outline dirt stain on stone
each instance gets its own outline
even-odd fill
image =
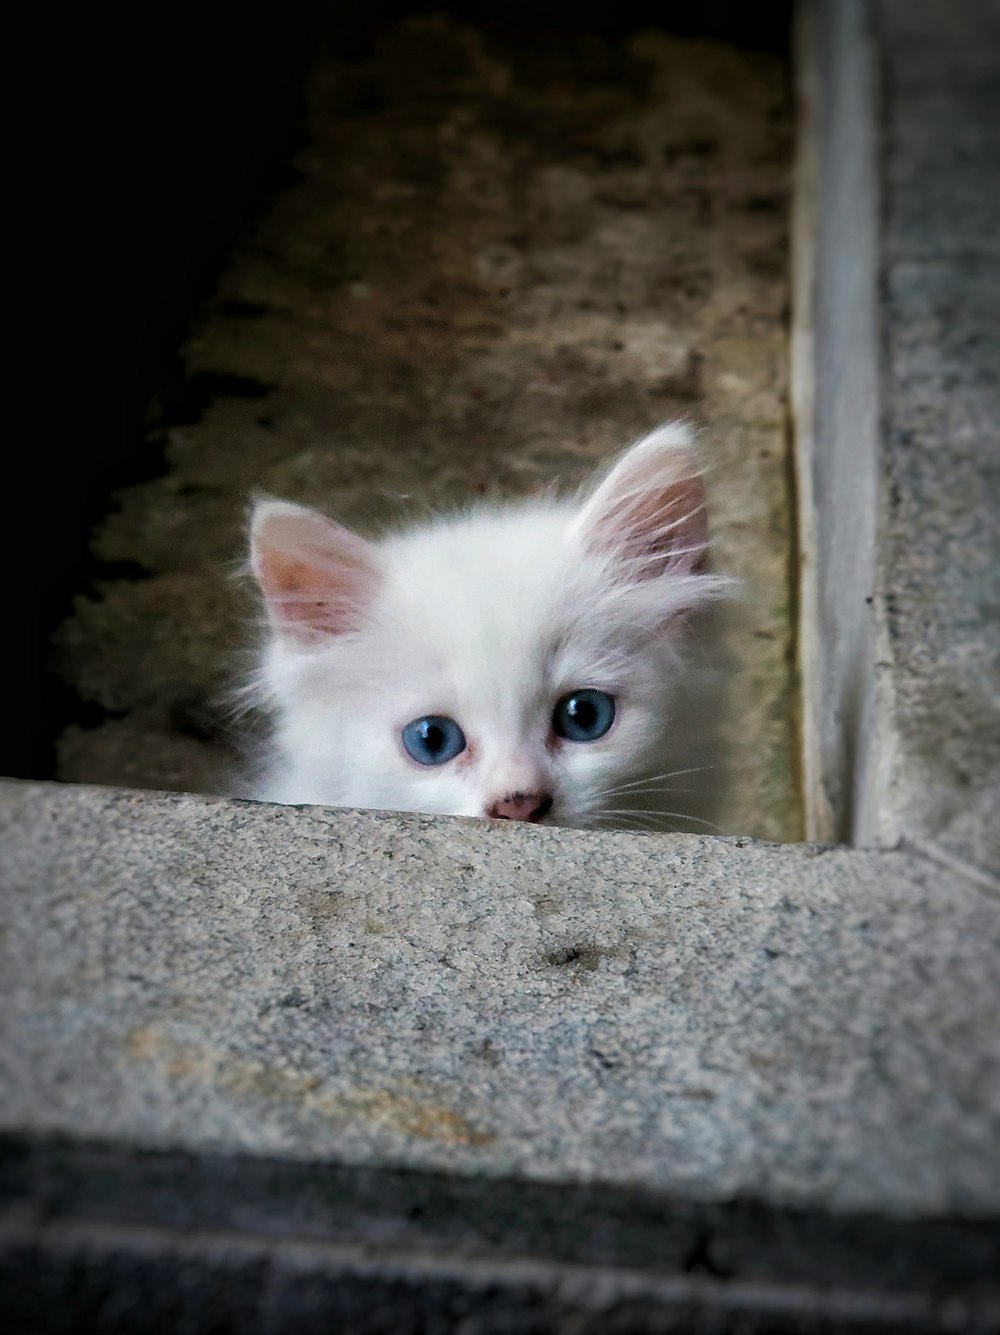
[[[546,953],[544,961],[547,966],[560,968],[571,967],[578,970],[593,971],[597,969],[602,958],[613,953],[610,949],[593,944],[582,943],[557,948]]]
[[[254,1058],[240,1057],[204,1044],[177,1041],[159,1021],[132,1030],[123,1047],[129,1060],[151,1065],[169,1081],[214,1085],[239,1100],[252,1099],[294,1110],[306,1117],[318,1117],[335,1127],[387,1133],[442,1145],[480,1147],[490,1144],[496,1136],[473,1123],[467,1116],[434,1100],[414,1081],[404,1081],[398,1089],[353,1087],[342,1090],[331,1089],[320,1074],[292,1066],[274,1066]]]

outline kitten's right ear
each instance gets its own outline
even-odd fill
[[[314,643],[357,627],[371,601],[379,583],[379,567],[373,545],[309,508],[278,500],[264,499],[256,503],[251,518],[250,567],[264,595],[269,620],[276,633],[300,643]]]

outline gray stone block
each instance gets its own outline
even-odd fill
[[[985,869],[1000,870],[1000,735],[997,698],[1000,668],[1000,427],[1000,264],[973,259],[956,264],[897,264],[891,272],[887,313],[891,359],[886,401],[892,427],[885,440],[887,484],[884,548],[889,664],[898,749],[889,794],[896,829],[933,841]]]
[[[962,31],[949,27],[951,5],[938,4],[938,25],[921,34],[900,33],[897,13],[886,21],[886,90],[888,156],[886,186],[890,207],[889,254],[895,259],[959,258],[979,254],[1000,258],[996,221],[996,173],[1000,156],[995,130],[1000,111],[1000,81],[997,77],[1000,27],[995,6],[979,4],[981,16],[994,15],[992,31],[981,21]]]
[[[783,1204],[921,1215],[995,1213],[1000,1202],[1000,980],[1000,904],[922,857],[693,838],[608,835],[52,787],[9,786],[5,790],[2,1130],[105,1139],[136,1146],[247,1153],[557,1181],[639,1183],[677,1196],[720,1200],[741,1194]]]
[[[39,785],[3,785],[0,823],[0,1133],[0,1261],[6,1265],[4,1308],[35,1334],[74,1328],[155,1331],[424,1330],[743,1331],[987,1331],[997,1312],[1000,1103],[1000,902],[922,856],[675,836],[629,836]]]
[[[965,864],[988,885],[1000,870],[1000,707],[1000,621],[996,572],[1000,564],[1000,263],[994,219],[1000,214],[1000,84],[995,76],[1000,49],[996,8],[983,0],[861,3],[805,5],[800,33],[799,87],[803,121],[797,188],[794,369],[802,584],[803,761],[808,828],[815,836],[894,846],[902,837]]]
[[[889,0],[880,6],[886,89],[886,201],[882,320],[884,344],[880,593],[884,635],[878,676],[885,703],[882,734],[888,761],[878,820],[883,838],[909,837],[976,866],[987,879],[1000,869],[1000,493],[1000,260],[996,223],[1000,210],[1000,78],[1000,25],[995,5],[969,0],[958,6],[929,0],[914,7]]]

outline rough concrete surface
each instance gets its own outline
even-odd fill
[[[705,1201],[747,1196],[781,1205],[914,1217],[995,1215],[1000,1207],[1000,902],[919,856],[671,836],[599,835],[497,824],[266,806],[204,798],[12,784],[3,787],[2,1068],[0,1131],[113,1141],[120,1146],[213,1151],[545,1181],[629,1185]]]
[[[560,477],[573,484],[598,461],[665,418],[685,415],[704,428],[715,563],[744,580],[744,605],[728,644],[734,683],[727,729],[736,777],[723,827],[763,837],[797,839],[802,831],[796,785],[786,413],[787,203],[791,132],[786,66],[775,56],[648,31],[620,41],[584,35],[516,42],[441,15],[409,18],[386,30],[367,57],[323,56],[310,75],[304,142],[285,181],[246,233],[181,351],[180,385],[166,391],[151,448],[165,451],[163,476],[119,492],[94,538],[97,559],[118,564],[80,595],[56,642],[57,665],[89,714],[64,730],[59,775],[68,780],[216,791],[227,756],[205,721],[209,703],[251,636],[252,603],[231,575],[241,553],[243,512],[255,488],[326,507],[344,521],[367,528],[493,493],[525,494]]]
[[[880,813],[883,838],[909,837],[976,866],[987,875],[1000,872],[1000,337],[1000,248],[996,224],[1000,211],[1000,12],[987,0],[911,4],[884,0],[879,10],[885,56],[887,205],[884,244],[885,407],[882,584],[885,641],[879,675],[893,711],[882,742],[891,763]]]

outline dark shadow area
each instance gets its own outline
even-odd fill
[[[1000,1244],[990,1223],[955,1219],[908,1221],[767,1207],[748,1201],[708,1204],[662,1198],[641,1190],[472,1179],[407,1171],[177,1153],[123,1152],[97,1145],[0,1139],[0,1199],[23,1210],[26,1223],[9,1231],[0,1271],[6,1312],[20,1314],[33,1331],[169,1329],[181,1309],[191,1331],[264,1329],[425,1330],[431,1316],[444,1320],[475,1310],[482,1330],[550,1330],[572,1316],[584,1331],[668,1329],[728,1331],[933,1330],[949,1310],[952,1329],[977,1330],[997,1296]],[[608,1309],[588,1310],[590,1300],[542,1278],[531,1266],[620,1268],[632,1275],[631,1290]],[[302,1325],[305,1291],[311,1292],[311,1324]],[[505,1313],[515,1324],[490,1324]]]
[[[68,368],[58,364],[45,408],[48,462],[27,466],[37,476],[26,504],[35,521],[28,581],[14,593],[13,641],[18,647],[7,689],[19,707],[12,711],[0,745],[0,773],[27,778],[52,777],[52,739],[73,706],[68,693],[46,670],[48,641],[73,591],[89,573],[87,538],[112,489],[154,475],[162,469],[162,450],[146,431],[150,401],[171,379],[172,358],[191,313],[209,291],[239,228],[281,177],[281,164],[295,146],[301,81],[317,37],[318,6],[311,0],[295,0],[276,13],[152,6],[126,24],[112,47],[91,36],[74,70],[83,107],[66,91],[63,113],[72,123],[81,159],[71,163],[69,181],[50,185],[60,211],[71,185],[97,197],[65,222],[80,267],[98,271],[87,279],[96,309],[83,311],[85,346],[69,350]],[[109,270],[100,277],[101,256]]]

